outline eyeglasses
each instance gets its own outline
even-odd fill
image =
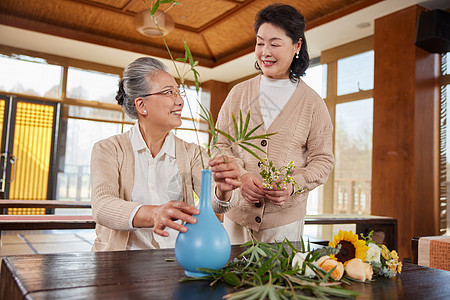
[[[168,88],[168,89],[160,91],[160,92],[151,93],[140,96],[141,97],[145,97],[155,95],[161,95],[172,98],[174,100],[176,99],[178,95],[182,98],[185,98],[185,91],[183,90],[179,91],[181,90],[174,88]]]

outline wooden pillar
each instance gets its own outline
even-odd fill
[[[202,93],[207,93],[210,98],[210,111],[213,116],[215,121],[217,121],[217,117],[221,107],[228,94],[228,85],[223,82],[212,80],[202,83]]]
[[[424,9],[418,6],[413,6],[375,20],[374,49],[375,53],[374,92],[373,148],[371,213],[375,215],[390,216],[398,219],[398,248],[401,258],[411,257],[411,240],[413,236],[436,235],[439,231],[438,200],[439,174],[438,170],[439,148],[439,96],[438,91],[439,55],[429,53],[414,45],[417,18]]]

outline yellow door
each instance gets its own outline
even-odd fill
[[[11,98],[11,103],[8,108],[12,111],[8,114],[9,140],[9,147],[5,153],[5,157],[9,165],[6,169],[9,171],[6,180],[5,199],[43,200],[48,199],[49,171],[51,166],[54,135],[54,130],[56,122],[55,116],[56,104],[28,100],[16,99]],[[7,214],[45,214],[45,209],[25,208],[9,208]]]

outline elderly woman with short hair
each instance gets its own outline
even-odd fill
[[[183,222],[196,223],[194,216],[200,212],[194,205],[193,190],[199,195],[202,164],[200,155],[204,155],[206,151],[200,151],[198,145],[186,142],[176,137],[171,130],[181,125],[181,113],[184,104],[184,100],[173,77],[167,72],[167,67],[158,60],[148,57],[142,57],[133,62],[125,68],[116,99],[130,117],[137,120],[136,124],[127,132],[99,141],[94,145],[91,158],[92,213],[96,223],[96,236],[93,251],[144,249],[174,247],[177,234],[187,230]],[[215,182],[212,198],[214,210],[218,213],[224,212],[232,206],[232,191],[240,186],[240,172],[233,158],[226,157],[218,157],[209,161]]]

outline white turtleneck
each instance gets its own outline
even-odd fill
[[[260,87],[260,107],[266,130],[267,130],[283,108],[286,104],[294,92],[297,86],[297,82],[293,83],[290,79],[274,79],[268,78],[261,74]]]

